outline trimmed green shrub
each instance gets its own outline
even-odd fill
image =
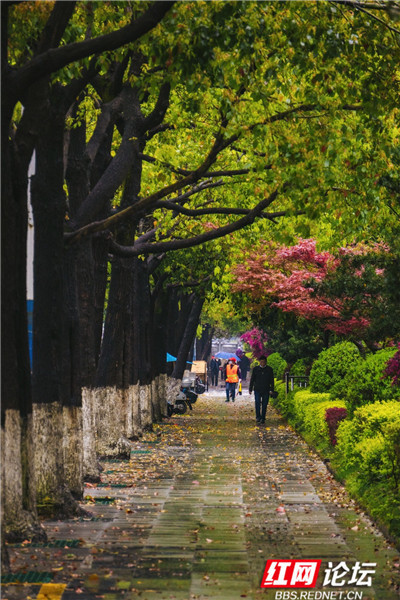
[[[287,363],[281,355],[277,351],[268,356],[268,360],[267,361],[269,366],[272,367],[274,374],[275,379],[283,379],[284,374],[287,368]]]
[[[333,407],[340,408],[344,408],[345,406],[343,401],[338,400],[334,402],[329,399],[326,400],[308,404],[304,410],[303,426],[305,433],[305,439],[316,447],[321,452],[331,451],[332,447],[330,439],[328,424],[326,418],[326,410]]]
[[[302,423],[304,419],[305,415],[306,408],[311,404],[313,404],[330,401],[330,395],[327,393],[313,393],[308,389],[303,389],[297,391],[294,396],[293,401],[293,407],[296,419],[296,421]]]
[[[360,498],[372,516],[386,523],[391,533],[400,537],[400,505],[398,500],[400,492],[400,406],[397,401],[386,401],[373,403],[356,409],[352,420],[345,420],[338,426],[337,437],[338,441],[333,461],[333,466],[344,480],[350,492]]]
[[[332,398],[342,397],[345,388],[344,379],[349,372],[354,370],[356,366],[361,359],[358,348],[352,342],[342,342],[331,347],[321,352],[311,368],[310,377],[310,388],[314,393],[329,392]]]
[[[274,384],[274,388],[278,395],[275,399],[271,398],[271,403],[275,406],[279,406],[282,401],[284,400],[285,396],[285,383],[281,381],[277,381],[275,378]]]
[[[371,438],[384,435],[388,426],[398,422],[400,428],[400,404],[396,401],[386,401],[373,403],[357,409],[354,413],[352,420],[346,421],[340,424],[337,432],[338,448],[342,461],[347,468],[353,464],[354,460],[358,460],[357,455],[356,447],[359,442],[366,438]]]
[[[275,391],[277,391],[278,395],[275,399],[271,398],[270,401],[278,410],[287,420],[290,420],[292,415],[292,402],[295,392],[290,392],[286,397],[286,386],[284,382],[275,380]]]
[[[364,360],[359,361],[352,372],[347,375],[345,379],[345,388],[343,395],[351,415],[356,408],[373,402],[389,400],[400,399],[400,387],[392,386],[390,379],[384,378],[384,373],[388,360],[393,357],[397,350],[395,347],[391,349],[384,349],[370,355]]]
[[[303,389],[297,388],[292,392],[290,392],[287,396],[278,394],[278,408],[282,414],[286,417],[293,426],[299,430],[307,441],[321,451],[325,452],[332,449],[328,424],[326,418],[326,410],[336,407],[344,410],[345,403],[339,400],[331,401],[329,393],[314,394],[308,389]]]
[[[307,367],[305,362],[304,359],[298,359],[293,365],[290,370],[290,375],[295,376],[305,376],[307,372]]]
[[[272,402],[281,413],[302,435],[306,441],[326,456],[328,454],[333,468],[337,475],[344,480],[348,490],[380,524],[385,526],[390,534],[400,539],[400,403],[396,400],[377,402],[356,409],[351,420],[346,415],[345,400],[332,400],[329,391],[325,393],[313,393],[308,389],[296,389],[286,395],[284,382],[277,382],[275,386],[279,396]],[[336,436],[337,444],[332,443]]]

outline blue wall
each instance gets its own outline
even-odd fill
[[[32,353],[33,331],[33,300],[27,300],[28,325],[29,348],[30,359],[31,365],[32,367]]]

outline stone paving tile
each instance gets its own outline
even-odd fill
[[[399,561],[396,551],[348,499],[340,485],[334,481],[323,463],[272,409],[268,409],[266,427],[255,426],[253,403],[244,394],[235,404],[225,403],[223,391],[213,397],[200,399],[192,413],[160,425],[159,432],[172,431],[175,422],[187,432],[182,445],[173,445],[163,450],[169,458],[180,461],[176,471],[173,461],[165,463],[157,476],[145,477],[133,486],[124,488],[109,486],[85,489],[85,494],[95,499],[106,495],[116,500],[108,506],[85,501],[84,507],[98,520],[46,521],[45,526],[51,540],[80,539],[78,548],[10,548],[13,570],[40,570],[54,573],[53,584],[48,588],[37,585],[3,585],[3,600],[138,600],[236,600],[240,598],[276,600],[275,590],[264,590],[259,587],[267,559],[321,559],[324,570],[330,562],[378,562],[372,588],[361,588],[363,599],[394,600],[399,594],[388,582],[400,579],[392,565]],[[142,442],[134,443],[130,462],[105,463],[104,481],[117,474],[120,481],[131,481],[132,468],[146,469],[153,464],[161,445]],[[46,589],[54,589],[54,595],[42,595]],[[325,590],[334,588],[322,588],[320,577],[316,588]]]

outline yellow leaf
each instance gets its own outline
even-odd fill
[[[68,586],[65,584],[44,583],[42,584],[38,594],[36,600],[60,600],[65,589]]]

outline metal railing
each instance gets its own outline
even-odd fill
[[[285,372],[285,384],[286,394],[290,393],[288,392],[294,390],[294,386],[297,385],[298,387],[302,387],[307,388],[309,384],[309,377],[307,376],[292,376],[289,372]]]

